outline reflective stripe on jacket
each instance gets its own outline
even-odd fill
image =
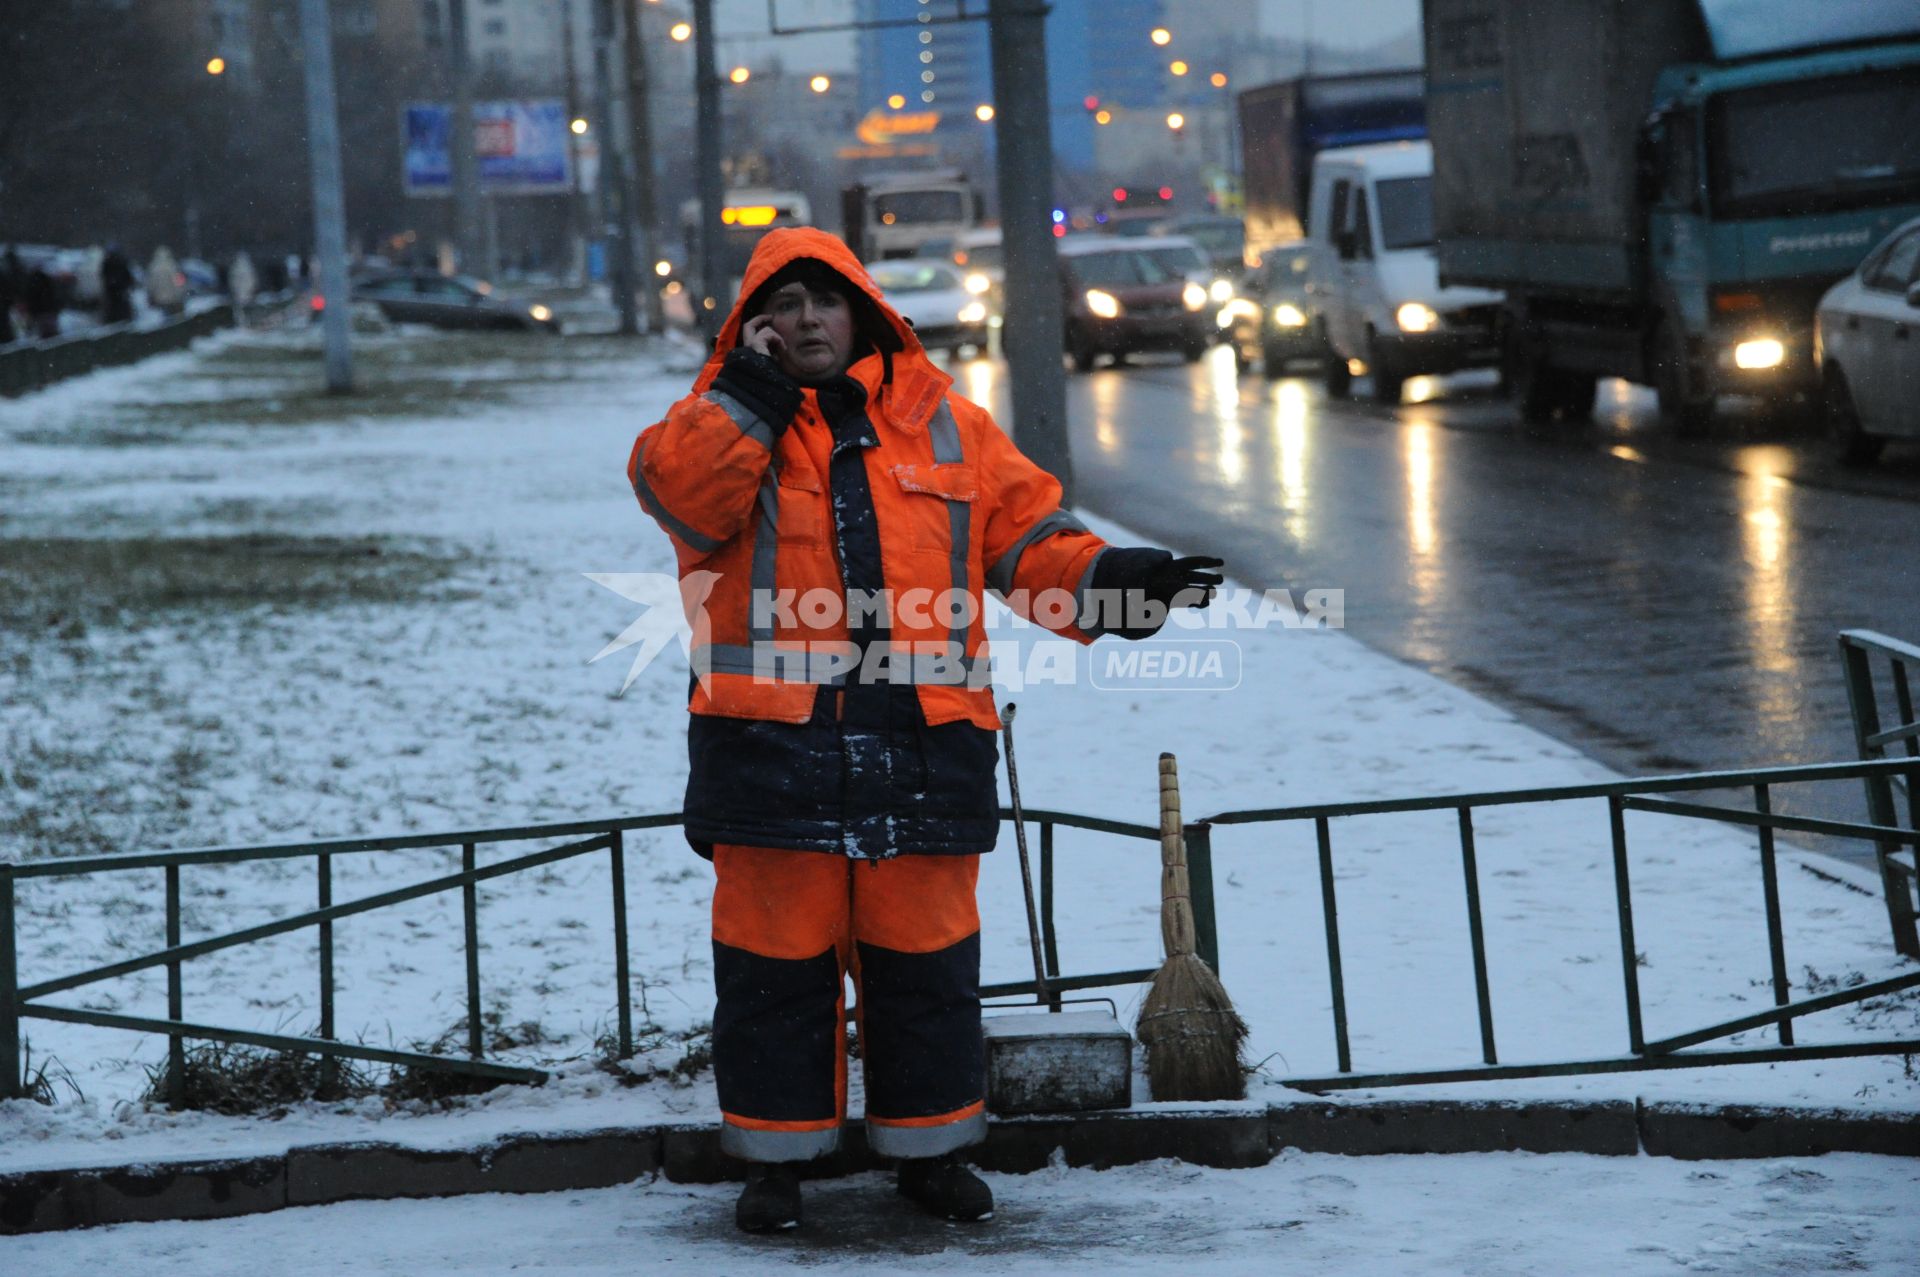
[[[800,724],[811,719],[821,684],[848,678],[794,657],[817,644],[846,644],[850,635],[844,614],[765,606],[768,601],[844,596],[828,484],[832,438],[813,389],[805,390],[795,421],[781,433],[739,398],[713,387],[725,355],[739,340],[744,302],[771,275],[798,258],[816,258],[835,268],[876,305],[901,342],[898,354],[874,350],[847,371],[862,386],[878,445],[861,449],[878,527],[884,585],[894,599],[888,640],[894,667],[934,671],[915,680],[920,707],[930,727],[964,720],[989,731],[1000,725],[984,677],[987,648],[979,596],[991,586],[1032,619],[1082,643],[1096,636],[1072,623],[1068,609],[1033,611],[1045,593],[1081,600],[1106,544],[1060,507],[1061,485],[1023,456],[984,409],[951,392],[952,378],[932,364],[915,336],[839,239],[811,228],[769,232],[755,251],[735,306],[693,391],[635,441],[627,473],[641,504],[673,539],[681,576],[698,571],[718,574],[693,620],[693,714]],[[952,627],[939,607],[899,607],[909,596],[935,599],[951,588],[972,597],[964,627]]]

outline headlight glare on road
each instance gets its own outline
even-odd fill
[[[1113,295],[1102,290],[1095,289],[1086,291],[1085,298],[1088,309],[1097,317],[1109,319],[1117,318],[1121,312],[1120,302]]]
[[[964,285],[967,292],[976,296],[984,295],[991,287],[991,279],[982,272],[972,272],[965,276]]]
[[[1400,305],[1395,314],[1396,322],[1403,331],[1414,333],[1424,333],[1432,330],[1438,325],[1438,316],[1432,308],[1424,304],[1416,302],[1410,302]]]
[[[962,307],[958,313],[958,322],[965,324],[974,324],[983,322],[987,316],[987,310],[984,304],[978,301],[973,301]]]
[[[1210,298],[1215,302],[1224,304],[1233,298],[1233,286],[1230,280],[1223,279],[1215,279],[1208,288]]]
[[[545,323],[552,319],[552,312],[547,306],[536,304],[529,308],[529,316],[537,322]]]
[[[1273,311],[1273,320],[1279,326],[1287,328],[1299,328],[1307,325],[1307,316],[1299,307],[1291,302],[1278,304]]]
[[[1182,294],[1182,300],[1187,309],[1191,311],[1197,311],[1203,308],[1208,300],[1207,291],[1197,283],[1189,282],[1185,287]]]
[[[1785,361],[1785,351],[1783,343],[1774,338],[1759,338],[1740,342],[1734,348],[1734,362],[1736,367],[1743,370],[1765,370],[1779,367]]]

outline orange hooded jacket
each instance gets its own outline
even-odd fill
[[[952,378],[933,364],[916,337],[840,239],[814,228],[769,231],[752,255],[739,297],[693,390],[635,440],[627,472],[640,503],[673,539],[692,629],[692,714],[805,723],[832,665],[795,659],[797,653],[848,644],[846,617],[793,604],[794,599],[844,597],[827,479],[833,438],[812,388],[805,388],[792,425],[778,432],[739,399],[713,386],[727,355],[739,343],[746,301],[773,275],[797,259],[814,258],[834,268],[872,303],[900,343],[898,353],[869,349],[846,372],[862,386],[879,445],[861,450],[878,526],[885,588],[892,594],[890,653],[896,671],[932,655],[931,675],[913,677],[928,726],[964,720],[991,731],[999,726],[989,685],[980,592],[994,587],[1023,615],[1084,644],[1104,631],[1075,623],[1105,543],[1060,506],[1061,484],[1022,455],[985,410],[951,391]],[[963,591],[972,605],[962,613],[916,605],[910,590],[936,601],[947,590]]]

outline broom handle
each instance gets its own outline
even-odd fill
[[[1039,925],[1019,791],[1012,730],[1017,706],[1009,702],[1003,713],[1003,734],[1007,763],[1010,796],[1023,889],[1035,980],[1037,1003],[1058,1010],[1045,973],[1039,936]]]
[[[1172,753],[1161,753],[1159,761],[1161,854],[1163,867],[1161,922],[1164,948],[1168,958],[1193,954],[1196,949],[1195,927],[1192,911],[1183,830],[1176,761]]]

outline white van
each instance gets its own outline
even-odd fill
[[[1356,360],[1370,373],[1376,400],[1398,404],[1404,380],[1412,376],[1499,364],[1498,320],[1502,295],[1496,291],[1439,286],[1431,193],[1432,155],[1430,142],[1414,141],[1324,150],[1314,159],[1308,226],[1317,250],[1315,268],[1330,355],[1324,365],[1327,391],[1339,397],[1349,393]]]

